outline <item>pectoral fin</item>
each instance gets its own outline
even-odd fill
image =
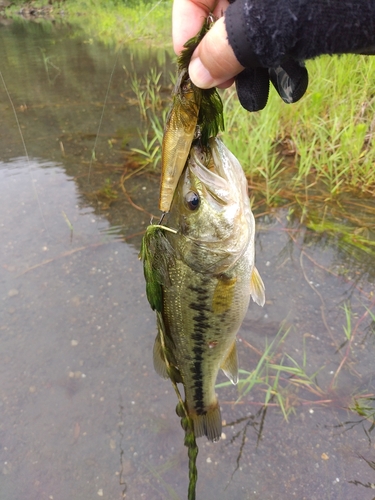
[[[227,357],[222,364],[221,368],[224,373],[235,386],[238,382],[238,358],[236,346],[236,341],[234,340]]]
[[[250,282],[250,293],[253,299],[258,305],[263,306],[265,302],[265,289],[264,284],[260,275],[256,268],[254,266]]]
[[[230,309],[234,297],[235,287],[237,281],[237,277],[231,278],[221,277],[218,281],[214,291],[213,300],[213,309],[214,313],[218,314],[223,313]]]

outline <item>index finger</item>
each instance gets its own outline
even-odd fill
[[[172,23],[172,31],[174,51],[178,56],[182,50],[187,40],[188,40],[196,35],[202,27],[204,21],[210,12],[213,12],[216,17],[220,17],[229,5],[228,0],[174,0],[173,6]]]

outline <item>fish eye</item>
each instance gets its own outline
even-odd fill
[[[200,205],[200,198],[198,194],[192,191],[189,191],[185,196],[185,201],[186,205],[189,209],[193,211],[197,209]]]

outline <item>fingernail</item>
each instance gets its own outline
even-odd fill
[[[198,87],[204,89],[212,88],[216,82],[209,72],[204,66],[201,61],[202,60],[198,57],[191,60],[189,67],[189,75],[193,83]]]

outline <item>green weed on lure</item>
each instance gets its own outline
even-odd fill
[[[193,140],[199,136],[202,144],[206,145],[209,138],[217,135],[219,131],[224,129],[223,118],[223,106],[216,89],[201,90],[191,82],[188,72],[188,66],[193,52],[214,21],[213,17],[209,16],[197,36],[191,39],[185,44],[185,48],[178,60],[178,74],[173,96],[172,106],[167,119],[162,144],[162,167],[159,203],[159,209],[163,212],[169,212],[175,189],[188,157]]]

